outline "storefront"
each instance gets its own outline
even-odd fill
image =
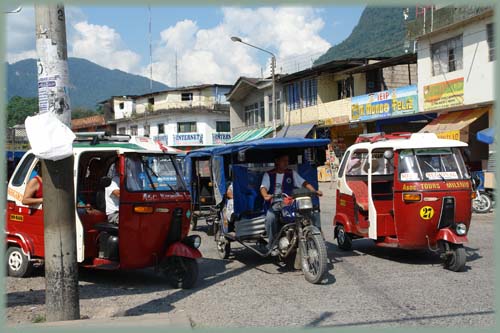
[[[436,133],[438,137],[446,139],[460,140],[469,144],[469,148],[471,152],[471,159],[473,163],[471,166],[474,170],[486,169],[489,156],[489,145],[477,139],[477,133],[489,127],[489,115],[491,111],[491,106],[485,107],[445,113],[440,114],[436,119],[420,130],[420,132],[425,132]]]

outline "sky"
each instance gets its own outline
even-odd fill
[[[238,36],[244,41],[274,53],[277,59],[277,72],[290,72],[310,66],[313,60],[348,37],[357,22],[365,6],[287,7],[167,7],[152,6],[150,10],[146,5],[140,7],[65,7],[68,50],[68,56],[87,59],[102,66],[148,77],[152,63],[153,79],[173,87],[209,83],[232,84],[241,76],[259,77],[270,75],[270,55],[243,44],[231,41],[230,36]],[[36,58],[35,39],[34,7],[25,5],[19,13],[7,14],[7,62],[12,63],[29,58]],[[149,34],[150,12],[151,16],[151,45]],[[150,44],[152,52],[152,62],[150,58]]]

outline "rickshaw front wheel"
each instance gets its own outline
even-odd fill
[[[446,259],[445,260],[445,268],[455,272],[459,272],[464,270],[466,262],[466,255],[465,248],[460,244],[449,244],[450,248],[450,252]]]
[[[345,229],[343,225],[340,224],[336,226],[336,231],[335,233],[337,240],[338,247],[343,250],[348,251],[352,249],[352,239],[350,235],[345,232]]]
[[[184,257],[170,257],[163,273],[165,274],[170,285],[174,288],[189,289],[193,287],[196,283],[199,275],[198,269],[198,265],[195,259]]]
[[[221,235],[221,231],[219,226],[219,228],[216,228],[215,239],[217,247],[217,252],[220,258],[223,259],[228,259],[230,255],[231,247],[231,246],[230,242]]]
[[[302,270],[307,281],[313,284],[316,284],[321,282],[326,271],[327,266],[328,262],[326,246],[324,240],[320,234],[316,234],[308,233],[305,237],[305,248],[305,253],[301,252]]]
[[[25,277],[29,276],[33,268],[33,264],[28,260],[28,258],[19,247],[12,246],[7,250],[6,259],[7,263],[8,275],[14,277]]]

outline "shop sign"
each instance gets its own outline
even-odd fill
[[[230,133],[219,132],[217,133],[213,133],[212,137],[213,139],[213,144],[223,144],[232,138]]]
[[[417,85],[412,85],[403,87],[360,96],[353,97],[351,101],[351,121],[363,121],[413,114],[418,112],[418,104]]]
[[[158,141],[160,142],[164,145],[168,145],[168,136],[166,135],[157,135],[159,136],[154,136],[153,139],[154,141]]]
[[[173,144],[174,146],[187,145],[199,145],[203,144],[203,134],[199,133],[184,133],[180,134],[174,134],[173,137]]]
[[[424,86],[424,110],[426,111],[446,108],[463,105],[464,89],[464,78],[459,78],[457,79],[451,80],[435,84],[429,85]]]
[[[460,131],[458,130],[453,130],[451,131],[442,132],[440,133],[436,133],[437,137],[443,139],[460,140]]]

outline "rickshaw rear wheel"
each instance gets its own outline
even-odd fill
[[[164,272],[170,285],[174,288],[189,289],[193,287],[196,283],[198,278],[199,273],[198,269],[198,265],[195,259],[184,257],[171,257]]]
[[[302,270],[307,281],[313,284],[316,284],[321,282],[326,271],[327,263],[328,259],[327,256],[327,252],[325,242],[320,234],[316,234],[308,233],[305,237],[306,244],[306,248],[307,254],[301,253]]]
[[[231,249],[231,245],[229,241],[224,238],[221,234],[221,232],[220,228],[216,228],[215,239],[217,248],[217,252],[220,258],[223,259],[228,259],[230,255]],[[222,238],[224,240],[221,240],[221,236]]]
[[[337,244],[339,248],[343,250],[348,251],[352,249],[352,239],[350,235],[345,232],[345,229],[343,225],[340,224],[336,226],[336,230],[335,234],[337,239]]]
[[[19,247],[12,246],[8,250],[6,256],[7,267],[8,271],[8,275],[14,277],[26,277],[30,275],[33,269],[33,265],[28,258]]]
[[[465,248],[460,244],[450,244],[450,253],[445,260],[445,268],[455,272],[459,272],[464,270],[466,262],[466,255]]]
[[[190,231],[195,231],[197,227],[197,217],[193,215],[191,216],[190,225]]]

